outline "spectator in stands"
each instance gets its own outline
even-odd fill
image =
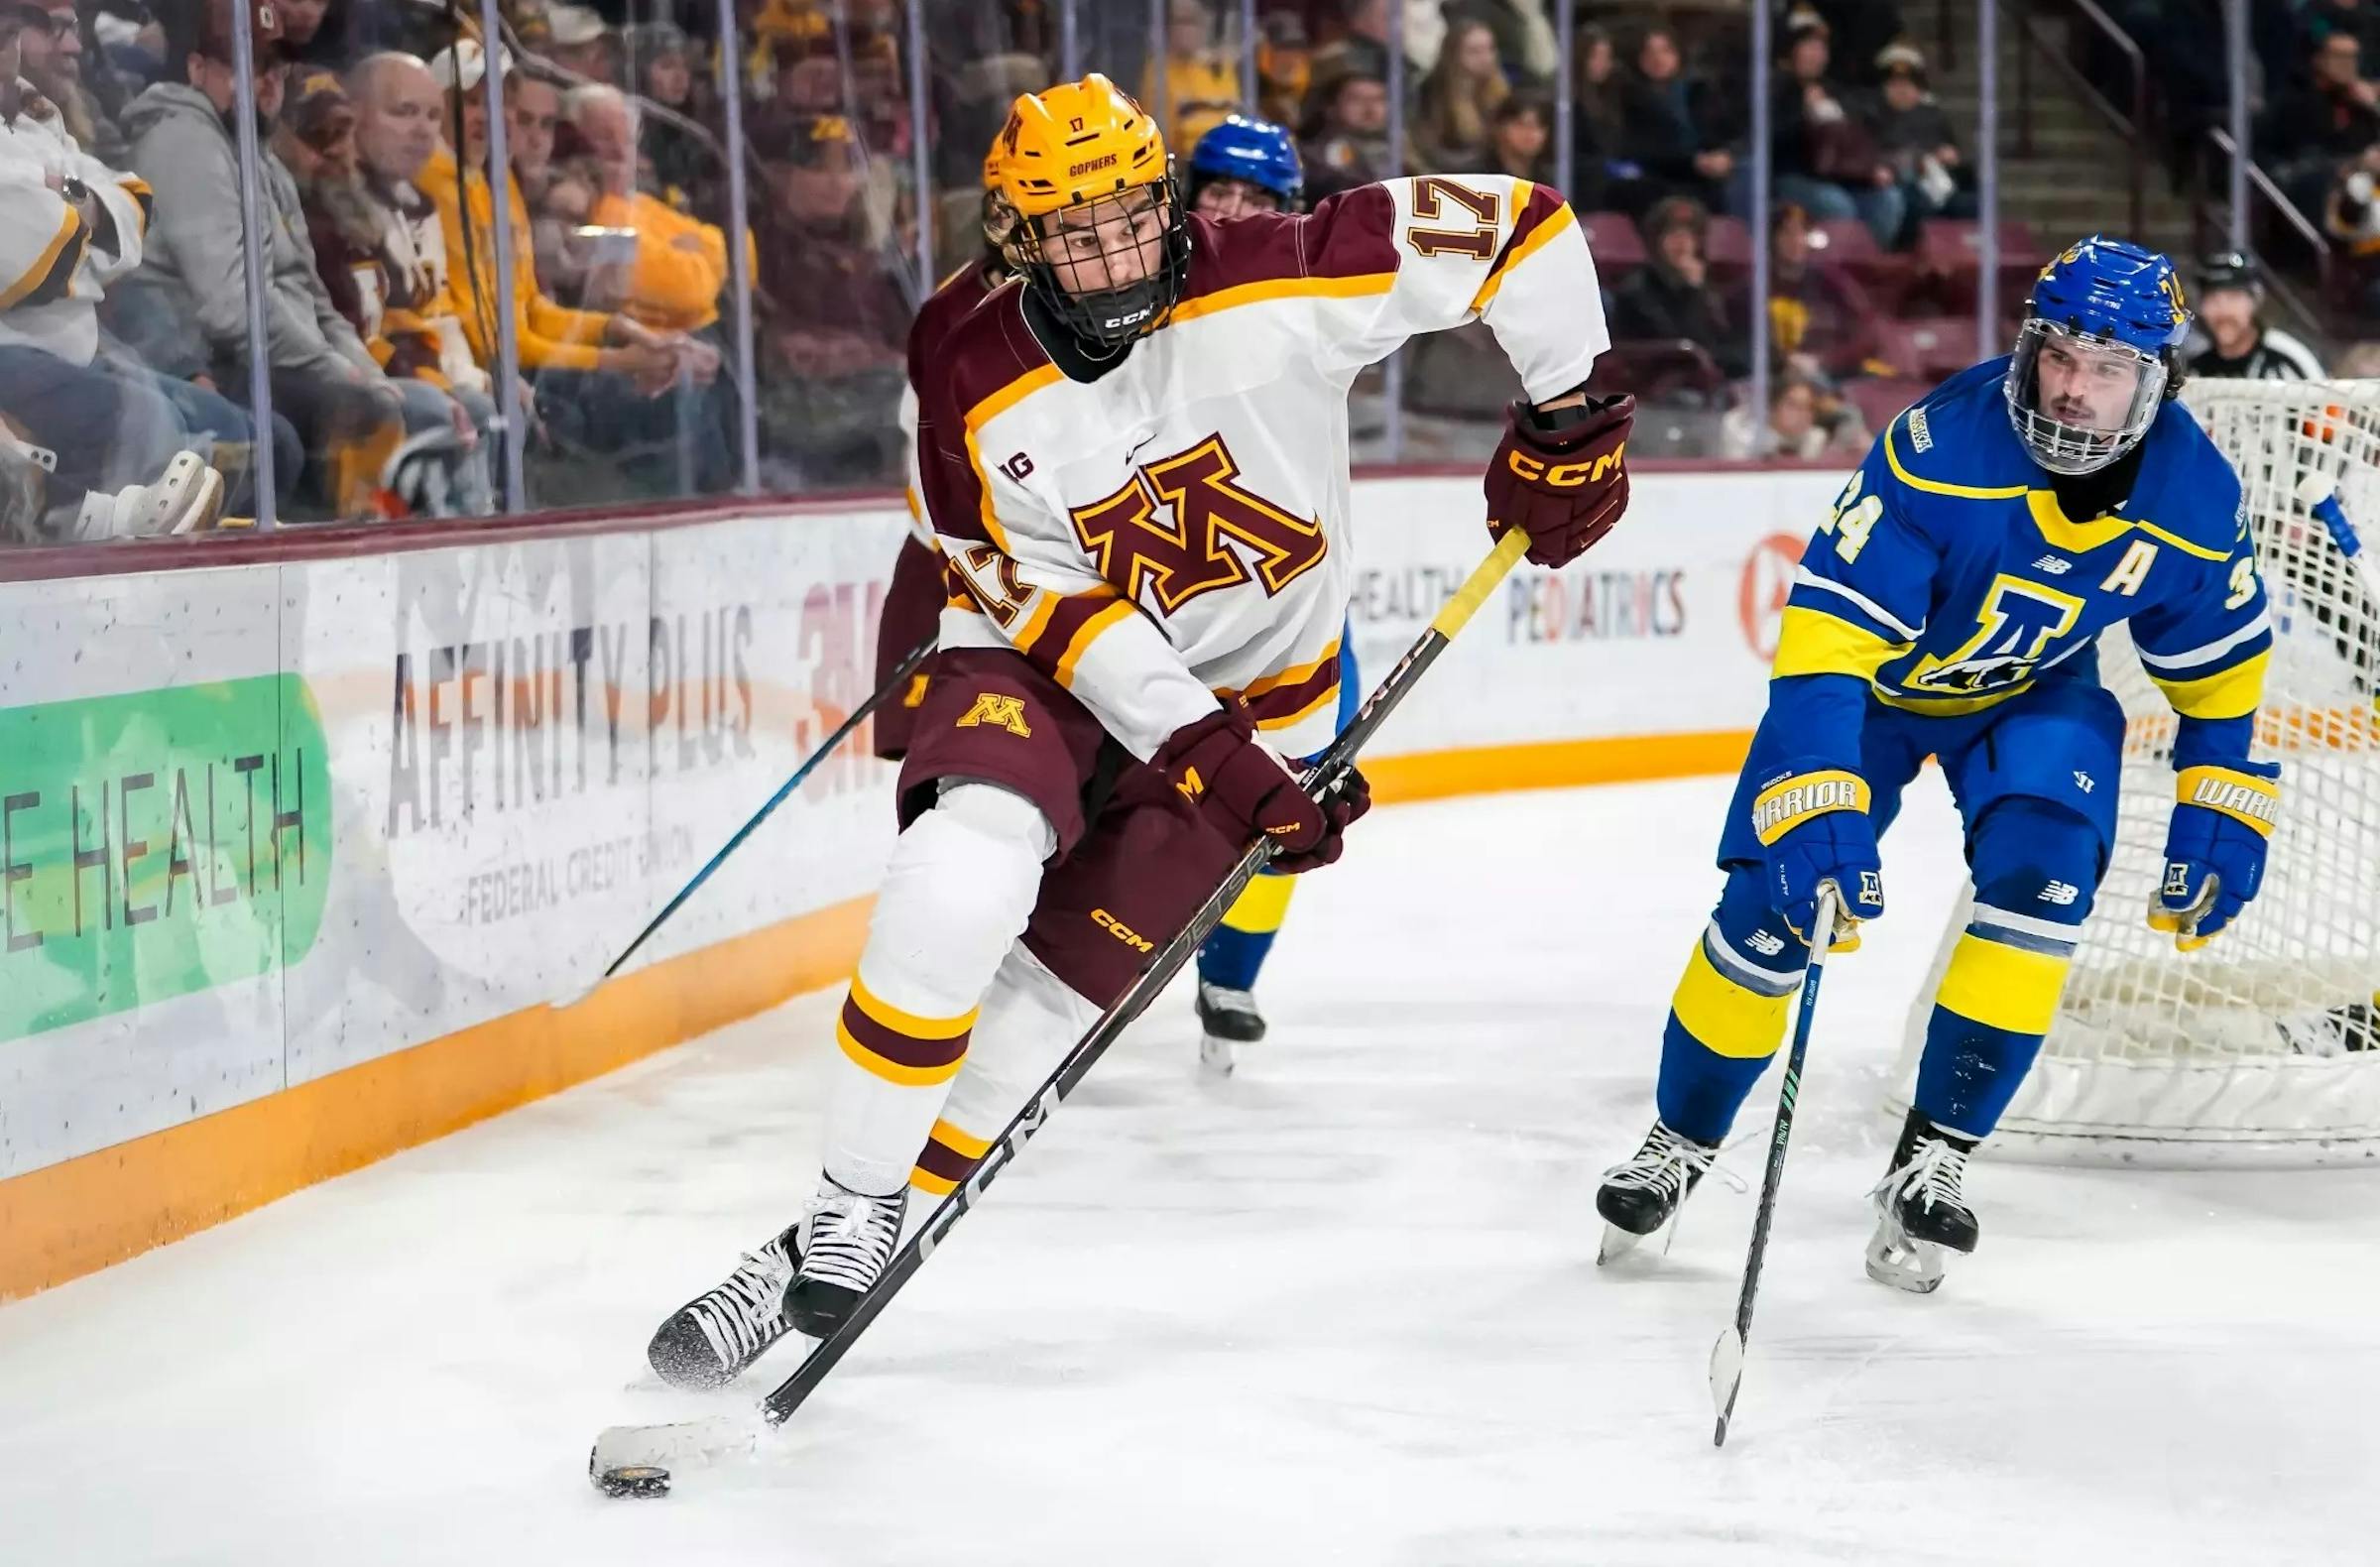
[[[2380,8],[2361,0],[2307,0],[2300,15],[2301,28],[2308,44],[2317,47],[2333,34],[2343,33],[2354,38],[2364,58],[2380,58]]]
[[[1887,48],[1876,61],[1883,77],[1879,88],[1865,106],[1863,120],[1881,158],[1892,170],[1912,220],[1941,216],[1970,218],[1977,213],[1971,183],[1950,121],[1928,88],[1924,57],[1915,47],[1897,43]],[[1905,231],[1897,240],[1904,244],[1913,236]]]
[[[1776,377],[1770,388],[1767,420],[1756,424],[1748,408],[1731,411],[1723,422],[1723,450],[1732,458],[1816,460],[1832,455],[1854,460],[1873,439],[1854,407],[1832,395],[1815,376],[1790,368]]]
[[[1202,0],[1169,0],[1166,10],[1165,48],[1161,73],[1155,60],[1143,73],[1140,100],[1158,119],[1168,146],[1187,148],[1239,107],[1238,54],[1215,46],[1215,16]]]
[[[316,42],[334,42],[323,37],[324,26],[331,0],[275,0],[277,19],[281,28],[284,58],[292,61],[313,60]]]
[[[546,7],[548,39],[543,55],[569,78],[616,85],[618,80],[618,59],[613,33],[601,14],[586,6],[564,3]]]
[[[1450,39],[1464,24],[1482,24],[1489,29],[1498,60],[1516,79],[1531,86],[1549,87],[1560,67],[1559,40],[1550,16],[1551,0],[1448,0],[1444,7]]]
[[[1388,104],[1385,81],[1377,75],[1353,67],[1318,82],[1301,135],[1301,151],[1313,199],[1398,175],[1400,166],[1387,141]]]
[[[2325,372],[2309,346],[2281,329],[2267,326],[2260,317],[2266,294],[2258,266],[2244,254],[2232,252],[2211,256],[2202,263],[2198,281],[2197,325],[2206,336],[2207,346],[2187,361],[2189,375],[2263,380],[2320,379]]]
[[[120,130],[85,87],[81,69],[85,48],[73,0],[19,0],[23,29],[20,41],[22,77],[59,110],[62,126],[82,151],[115,169],[123,166],[126,150]]]
[[[1638,214],[1667,196],[1686,196],[1714,210],[1723,204],[1736,164],[1703,84],[1682,74],[1683,58],[1674,32],[1657,25],[1641,34],[1636,54],[1636,75],[1625,95],[1625,134],[1617,157],[1627,168],[1615,171],[1609,199],[1621,209]]]
[[[1830,28],[1837,59],[1847,63],[1844,78],[1862,86],[1878,81],[1884,69],[1880,52],[1904,37],[1906,31],[1897,0],[1802,0],[1798,9],[1809,9]]]
[[[1838,380],[1860,373],[1876,347],[1872,308],[1863,291],[1841,271],[1814,262],[1810,242],[1812,215],[1797,203],[1783,202],[1776,208],[1771,221],[1771,270],[1768,308],[1772,362],[1780,366],[1798,360]],[[1748,321],[1750,305],[1748,280],[1730,311],[1732,318]]]
[[[343,83],[326,71],[312,70],[298,77],[278,143],[299,181],[319,270],[335,303],[409,401],[409,429],[428,426],[424,412],[444,415],[452,437],[422,455],[443,470],[435,493],[417,497],[432,512],[483,515],[494,510],[491,464],[496,409],[491,376],[474,361],[450,291],[443,231],[436,208],[414,183],[437,147],[441,93],[426,67],[413,56],[384,51],[359,62]]]
[[[1609,185],[1626,168],[1615,164],[1626,137],[1626,113],[1617,51],[1609,32],[1598,26],[1579,28],[1575,42],[1573,100],[1574,188],[1565,192],[1576,210],[1591,211],[1606,207]]]
[[[1655,205],[1641,223],[1649,259],[1614,290],[1609,324],[1614,342],[1688,341],[1707,351],[1730,378],[1746,373],[1744,335],[1731,328],[1726,307],[1710,285],[1705,250],[1709,213],[1690,198],[1670,197]]]
[[[676,210],[723,217],[724,173],[719,155],[688,127],[656,113],[641,122],[642,149],[652,165],[654,191]],[[704,119],[695,95],[695,51],[686,34],[670,22],[654,22],[632,30],[628,36],[642,94],[663,109],[699,123]]]
[[[1831,79],[1831,41],[1827,26],[1810,13],[1788,31],[1774,93],[1772,144],[1778,198],[1800,205],[1821,220],[1860,219],[1883,248],[1900,242],[1907,206],[1894,175],[1865,126],[1847,111],[1842,91]]]
[[[116,313],[127,339],[152,365],[180,376],[210,376],[217,385],[245,385],[252,342],[244,274],[238,151],[230,120],[237,106],[232,63],[231,5],[251,2],[258,113],[269,125],[281,108],[287,68],[280,56],[278,13],[269,0],[206,0],[172,47],[184,80],[159,81],[133,102],[123,118],[134,168],[157,193],[142,269],[125,287],[140,308]],[[406,434],[408,408],[352,327],[336,310],[314,266],[301,199],[289,170],[266,148],[260,150],[267,321],[267,358],[275,410],[302,435],[316,498],[332,515],[351,520],[385,516],[381,476]],[[449,419],[415,410],[422,427],[442,427]]]
[[[726,240],[720,228],[677,212],[665,202],[639,189],[640,119],[633,104],[617,89],[591,83],[563,94],[561,114],[587,152],[579,166],[594,194],[585,219],[594,226],[631,231],[636,237],[636,258],[619,282],[618,306],[646,326],[689,335],[709,328],[719,319],[719,301],[731,275]],[[689,356],[689,364],[705,382],[718,371],[718,352],[697,343]]]
[[[1492,32],[1483,23],[1466,21],[1451,27],[1436,65],[1422,78],[1408,135],[1406,163],[1412,171],[1456,173],[1487,168],[1490,119],[1509,93]]]
[[[1482,167],[1487,171],[1551,185],[1557,181],[1558,171],[1552,148],[1552,108],[1534,93],[1517,93],[1503,100],[1491,117],[1488,156]]]
[[[84,154],[65,128],[61,113],[19,75],[22,34],[46,26],[42,13],[0,12],[0,450],[7,498],[0,542],[73,542],[131,535],[188,531],[211,523],[223,500],[223,481],[198,453],[184,449],[181,410],[148,374],[100,362],[97,307],[107,286],[142,260],[148,190]],[[245,431],[244,418],[224,404],[218,427]]]
[[[753,149],[767,172],[769,189],[760,205],[759,288],[770,305],[764,321],[760,411],[764,448],[795,468],[789,481],[807,485],[881,482],[897,470],[899,455],[891,430],[906,369],[904,354],[910,310],[899,261],[872,239],[858,150],[841,116],[820,116],[807,124],[773,119],[757,131]]]
[[[2312,83],[2283,101],[2274,115],[2265,140],[2285,189],[2304,210],[2318,210],[2324,204],[2341,167],[2380,141],[2380,86],[2363,77],[2361,46],[2353,34],[2342,30],[2328,33],[2312,49]]]
[[[462,124],[462,156],[441,145],[416,181],[438,209],[454,299],[476,362],[492,368],[497,359],[493,231],[495,204],[487,174],[488,142],[484,95],[479,89],[486,63],[477,43],[465,39],[434,57],[429,67],[444,96],[441,125]],[[535,248],[519,181],[506,171],[506,209],[511,231],[515,333],[520,363],[524,372],[569,371],[622,378],[650,397],[665,391],[676,379],[678,364],[673,344],[625,315],[564,309],[542,292],[535,268]],[[498,67],[507,80],[508,103],[521,92],[508,54],[499,53]],[[508,112],[508,127],[518,119]]]

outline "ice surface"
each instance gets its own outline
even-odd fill
[[[1720,780],[1383,809],[1342,866],[1303,887],[1263,989],[1274,1032],[1221,1088],[1199,1083],[1187,996],[1176,995],[1105,1063],[808,1407],[752,1462],[684,1477],[665,1503],[604,1502],[584,1481],[587,1445],[604,1424],[733,1409],[788,1366],[773,1358],[733,1397],[670,1394],[644,1373],[641,1347],[657,1319],[772,1232],[808,1188],[832,999],[821,995],[0,1313],[0,1561],[9,1567],[640,1564],[1376,1564],[2318,1563],[2379,1562],[2380,1172],[2193,1175],[1979,1167],[1984,1248],[1929,1299],[1897,1295],[1862,1277],[1863,1196],[1887,1150],[1880,1083],[1957,879],[1956,830],[1933,784],[1887,845],[1892,915],[1830,973],[1734,1431],[1713,1451],[1706,1355],[1731,1310],[1751,1199],[1707,1182],[1677,1242],[1598,1274],[1593,1186],[1642,1133],[1665,996],[1711,901]],[[1764,1083],[1738,1132],[1765,1129],[1774,1089]],[[1729,1158],[1756,1185],[1757,1141]]]

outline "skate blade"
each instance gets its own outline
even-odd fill
[[[674,1473],[749,1454],[756,1448],[764,1429],[758,1415],[750,1412],[734,1416],[720,1415],[692,1421],[648,1425],[611,1426],[600,1433],[589,1456],[590,1482],[606,1496],[648,1498],[666,1496]]]
[[[1231,1040],[1202,1034],[1200,1045],[1199,1065],[1202,1076],[1215,1079],[1229,1078],[1236,1068],[1235,1046]]]
[[[1599,1267],[1617,1261],[1638,1249],[1650,1237],[1637,1235],[1606,1222],[1605,1226],[1596,1261]]]
[[[1869,1278],[1905,1292],[1929,1294],[1938,1289],[1946,1274],[1944,1249],[1936,1243],[1917,1241],[1889,1225],[1880,1229],[1866,1251],[1865,1268]]]

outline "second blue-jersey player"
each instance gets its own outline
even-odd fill
[[[1786,606],[1765,713],[1720,836],[1724,891],[1679,982],[1665,1028],[1653,1131],[1598,1192],[1609,1254],[1658,1229],[1699,1180],[1779,1042],[1803,972],[1820,888],[1835,885],[1844,914],[1832,950],[1855,946],[1858,921],[1884,912],[1880,836],[1925,758],[1939,758],[1962,817],[1975,901],[1935,999],[1911,1110],[1882,1184],[1867,1269],[1879,1280],[1922,1292],[1940,1283],[1946,1253],[1972,1251],[1980,1230],[1962,1186],[1966,1154],[1996,1127],[2046,1035],[2112,846],[2126,718],[2097,674],[2097,637],[2120,620],[2176,714],[2171,758],[2178,778],[2162,886],[2147,917],[2187,949],[2214,937],[2256,894],[2278,802],[2278,767],[2249,756],[2272,635],[2236,473],[2174,397],[2188,314],[2170,260],[2096,236],[2060,255],[2039,277],[2013,353],[1959,375],[1888,424],[1810,542]]]

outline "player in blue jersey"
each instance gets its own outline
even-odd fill
[[[1876,1197],[1880,1219],[1867,1255],[1870,1276],[1917,1292],[1937,1286],[1947,1252],[1972,1252],[1979,1228],[1962,1187],[1965,1156],[1995,1126],[2040,1049],[2115,831],[2124,715],[2096,673],[2097,635],[2121,620],[2177,716],[2172,755],[2179,788],[2150,921],[2188,951],[2218,935],[2256,894],[2279,799],[2278,765],[2249,759],[2272,635],[2236,474],[2174,397],[2189,314],[2168,258],[2095,236],[2060,255],[2038,278],[2012,354],[1960,374],[1890,423],[1811,539],[1786,606],[1768,704],[1720,837],[1725,888],[1675,993],[1663,1039],[1655,1125],[1637,1152],[1607,1173],[1598,1198],[1609,1255],[1658,1230],[1700,1179],[1781,1037],[1804,970],[1820,888],[1834,884],[1843,913],[1830,950],[1855,947],[1859,922],[1885,910],[1877,841],[1926,756],[1939,758],[1963,819],[1975,901],[1935,999],[1911,1110]]]
[[[1197,1010],[1202,1031],[1200,1056],[1204,1070],[1226,1076],[1235,1068],[1237,1046],[1261,1040],[1267,1027],[1251,992],[1285,917],[1296,879],[1268,874],[1253,881],[1199,952]],[[1303,171],[1294,142],[1281,126],[1235,114],[1203,135],[1192,153],[1186,195],[1198,214],[1220,222],[1265,210],[1292,213],[1302,210]],[[1360,703],[1361,688],[1352,647],[1344,635],[1340,644],[1339,720],[1343,728]]]

